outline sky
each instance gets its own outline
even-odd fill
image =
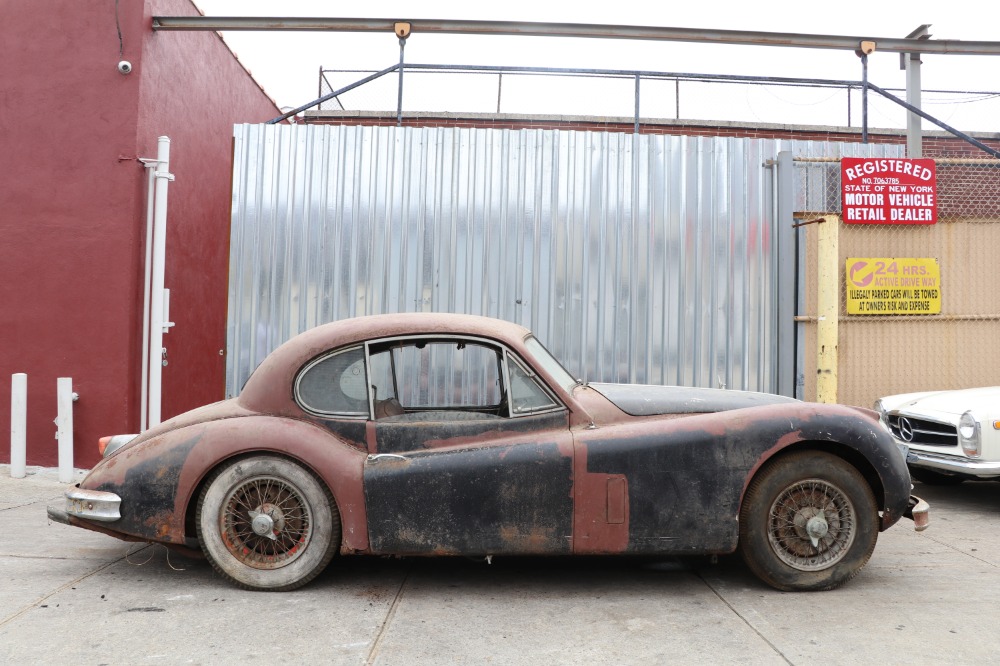
[[[927,22],[933,39],[1000,41],[1000,3],[977,0],[927,1],[844,0],[825,4],[783,0],[756,3],[728,0],[675,3],[624,0],[608,3],[572,3],[519,0],[491,3],[447,0],[356,2],[233,0],[193,0],[204,14],[214,16],[305,16],[351,18],[500,20],[666,26],[688,28],[900,38]],[[860,59],[850,51],[627,40],[413,34],[406,42],[405,61],[412,63],[565,67],[811,78],[860,81],[862,74]],[[228,32],[222,37],[279,107],[297,107],[318,97],[319,68],[379,70],[399,62],[399,42],[392,33]],[[823,90],[798,91],[768,87],[700,87],[692,84],[681,92],[681,117],[707,117],[748,121],[848,125],[846,93]],[[631,114],[632,84],[588,81],[563,90],[560,82],[521,79],[504,80],[504,110],[591,115]],[[1000,56],[924,55],[921,86],[923,90],[1000,91]],[[404,110],[455,110],[454,96],[495,111],[498,81],[465,77],[457,86],[453,79],[444,91],[424,77],[405,79]],[[964,131],[1000,131],[1000,98],[981,100],[979,96],[945,96],[924,92],[924,110]],[[869,81],[884,88],[905,88],[905,76],[896,53],[877,51],[869,57]],[[643,84],[643,115],[673,116],[676,110],[674,91]],[[891,104],[872,98],[868,117],[871,127],[902,126],[906,115]],[[395,81],[384,81],[381,94],[359,92],[344,100],[355,108],[390,103],[394,109]],[[351,74],[331,77],[337,87],[362,76]],[[861,123],[857,98],[851,124]]]

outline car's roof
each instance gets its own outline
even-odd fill
[[[494,340],[520,350],[524,339],[531,331],[517,324],[484,316],[445,313],[399,313],[359,317],[323,324],[297,335],[281,345],[268,356],[254,372],[241,392],[240,401],[256,411],[267,411],[278,408],[278,402],[291,401],[291,395],[275,395],[280,386],[290,390],[296,372],[309,360],[329,350],[375,339],[420,335],[466,335]]]
[[[490,338],[510,343],[518,343],[531,332],[520,325],[498,319],[475,315],[421,312],[417,313],[400,313],[364,316],[336,321],[318,326],[292,338],[281,347],[312,347],[319,343],[327,348],[339,347],[357,342],[388,337],[418,335],[469,335]]]

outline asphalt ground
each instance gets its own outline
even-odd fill
[[[917,534],[906,519],[882,535],[869,565],[848,585],[826,593],[781,593],[761,584],[735,558],[676,560],[608,558],[494,558],[491,564],[462,558],[434,559],[336,558],[323,575],[303,589],[284,594],[241,591],[222,580],[206,561],[180,557],[159,546],[129,544],[104,535],[48,521],[46,504],[60,504],[65,486],[58,483],[56,470],[31,468],[26,479],[11,479],[8,466],[0,465],[0,664],[198,664],[295,663],[408,665],[439,664],[982,664],[1000,661],[1000,483],[978,482],[947,488],[916,485],[915,492],[931,504],[931,527]]]

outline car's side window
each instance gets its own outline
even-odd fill
[[[295,385],[296,398],[305,410],[326,415],[359,417],[368,415],[368,400],[364,348],[359,346],[324,356],[310,363],[300,372]]]
[[[380,404],[384,401],[396,401],[403,412],[410,413],[446,410],[496,414],[501,405],[500,358],[499,351],[488,346],[466,341],[431,341],[417,340],[393,343],[385,348],[373,347],[371,351],[372,391],[376,408],[376,418],[380,418]],[[385,416],[398,416],[391,412]]]
[[[509,399],[511,408],[511,413],[515,416],[549,410],[557,406],[556,402],[542,387],[535,376],[515,359],[508,354],[508,372],[510,379]]]

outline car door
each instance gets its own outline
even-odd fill
[[[373,417],[369,430],[371,452],[363,469],[371,551],[386,554],[516,554],[569,553],[572,549],[573,509],[573,447],[566,409],[523,363],[498,346],[479,340],[447,338],[417,338],[370,345],[369,354]]]

